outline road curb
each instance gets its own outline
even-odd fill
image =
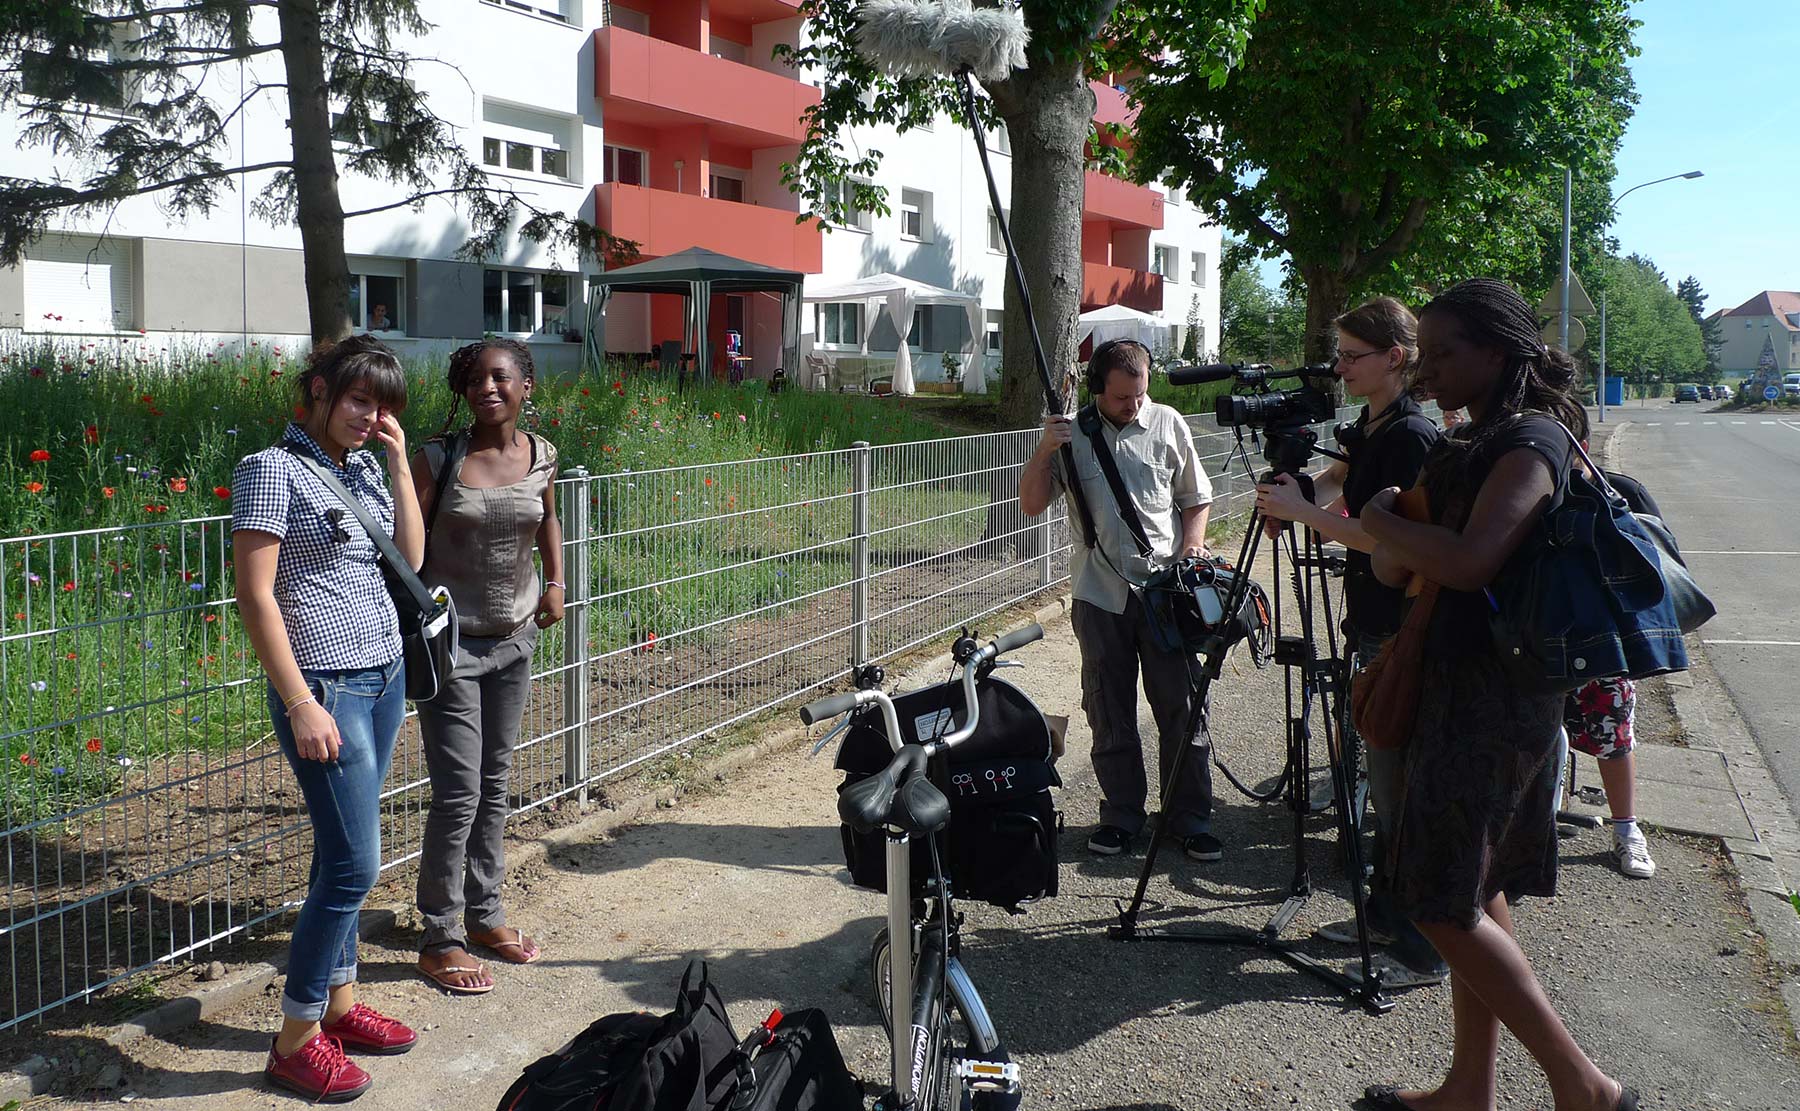
[[[224,979],[196,988],[96,1034],[108,1046],[119,1050],[147,1036],[164,1037],[262,995],[285,970],[285,963],[257,962],[231,973]],[[508,864],[514,869],[546,860],[552,851],[589,840],[637,822],[675,803],[683,793],[676,785],[668,785],[607,808],[571,824],[508,846]],[[703,764],[697,775],[703,780],[722,781],[750,766],[804,743],[809,731],[801,725],[781,729],[762,740],[725,752]],[[58,1080],[72,1074],[63,1064],[35,1056],[0,1074],[0,1107],[13,1100],[22,1101],[50,1092]],[[410,907],[364,908],[359,921],[359,935],[364,941],[393,929]],[[951,661],[944,652],[908,669],[899,682],[939,675]],[[1065,593],[1033,612],[1032,620],[1042,625],[1068,616],[1070,598]]]

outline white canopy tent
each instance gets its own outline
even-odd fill
[[[1136,340],[1153,350],[1171,338],[1172,326],[1158,317],[1120,304],[1114,304],[1083,313],[1078,318],[1078,344],[1092,338],[1096,346],[1114,339]]]
[[[962,388],[964,393],[985,393],[985,372],[982,353],[983,321],[981,299],[976,295],[938,287],[890,273],[883,273],[848,281],[816,285],[809,279],[804,297],[805,302],[857,302],[863,304],[861,348],[867,354],[869,338],[884,308],[899,336],[893,378],[894,393],[907,396],[916,392],[907,340],[914,310],[924,305],[953,305],[963,307],[969,321],[969,339],[961,356],[963,361]]]

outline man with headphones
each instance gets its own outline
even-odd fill
[[[1153,572],[1183,556],[1206,554],[1205,534],[1213,494],[1185,420],[1176,409],[1148,400],[1150,353],[1140,342],[1114,339],[1097,347],[1088,366],[1086,382],[1091,402],[1074,417],[1046,416],[1039,445],[1020,473],[1019,506],[1028,517],[1042,514],[1056,494],[1069,492],[1060,451],[1067,444],[1093,524],[1093,548],[1078,534],[1071,553],[1072,621],[1081,652],[1083,703],[1092,733],[1092,759],[1102,796],[1098,826],[1087,843],[1091,852],[1108,856],[1126,853],[1146,823],[1147,781],[1136,708],[1139,673],[1158,729],[1160,767],[1165,773],[1186,741],[1194,693],[1187,661],[1180,652],[1161,651],[1150,635],[1139,590]],[[1188,856],[1204,862],[1222,859],[1222,845],[1209,831],[1213,790],[1208,759],[1182,760],[1182,775],[1161,802],[1168,833],[1180,840]],[[1196,744],[1206,745],[1206,708],[1200,705],[1192,734]],[[1097,452],[1109,452],[1121,483],[1117,494]],[[1121,501],[1128,501],[1142,531],[1141,543]],[[1081,512],[1072,504],[1071,521],[1078,520]]]

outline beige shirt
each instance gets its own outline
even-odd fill
[[[454,601],[462,634],[477,637],[506,637],[524,627],[535,611],[541,592],[534,560],[537,532],[544,519],[543,492],[556,480],[557,451],[547,440],[533,434],[534,460],[526,475],[518,482],[491,488],[466,487],[460,480],[461,462],[447,482],[432,525],[422,577],[429,585],[446,587]],[[435,483],[445,460],[444,448],[439,442],[428,442],[423,449]]]
[[[1075,536],[1071,559],[1073,597],[1114,613],[1124,613],[1129,595],[1127,580],[1141,586],[1150,573],[1178,557],[1183,532],[1181,514],[1185,510],[1209,504],[1213,499],[1212,486],[1204,471],[1185,419],[1172,407],[1148,401],[1133,421],[1121,428],[1102,417],[1100,433],[1111,449],[1121,476],[1154,552],[1150,560],[1142,556],[1095,456],[1090,438],[1076,425],[1071,446],[1081,488],[1094,520],[1097,543],[1103,558],[1096,558],[1083,543],[1078,513],[1071,502],[1068,513]],[[1051,477],[1057,489],[1066,491],[1060,452],[1052,462]]]

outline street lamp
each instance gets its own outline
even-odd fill
[[[1596,397],[1599,423],[1605,423],[1606,405],[1605,391],[1606,380],[1607,296],[1608,292],[1603,270],[1600,286],[1601,295],[1600,308],[1600,342]],[[1617,205],[1632,192],[1653,185],[1679,179],[1696,179],[1704,176],[1703,171],[1696,170],[1652,180],[1635,185],[1621,193],[1609,203],[1609,212],[1616,212]],[[1565,272],[1565,300],[1567,277],[1567,252],[1568,230],[1565,222],[1564,268]],[[1568,324],[1565,311],[1564,328]]]

